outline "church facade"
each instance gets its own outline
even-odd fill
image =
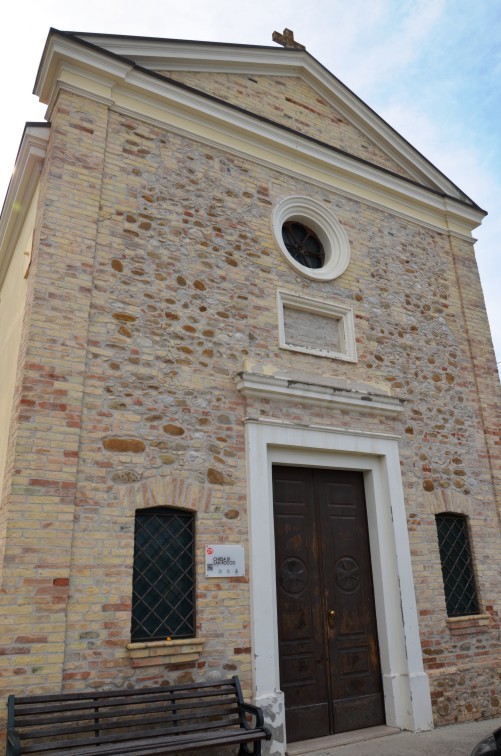
[[[273,735],[269,753],[284,754],[287,743],[382,724],[413,730],[500,714],[500,459],[499,384],[471,235],[486,213],[285,33],[277,37],[286,47],[262,47],[50,31],[34,90],[47,109],[47,124],[27,124],[0,222],[0,371],[1,603],[0,664],[3,694],[131,687],[240,676],[246,696],[262,706]]]

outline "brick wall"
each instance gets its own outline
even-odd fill
[[[409,178],[408,173],[392,158],[370,140],[365,134],[338,111],[318,92],[315,92],[301,77],[211,73],[180,71],[161,71],[165,76],[256,113],[274,122],[287,127],[332,146],[357,157]]]
[[[23,348],[24,371],[18,389],[18,423],[10,475],[9,512],[2,603],[4,626],[0,665],[5,690],[24,692],[181,681],[238,672],[248,695],[251,688],[251,650],[248,577],[214,582],[203,577],[203,545],[210,541],[247,542],[247,487],[243,419],[248,412],[315,424],[398,433],[425,663],[430,673],[437,723],[500,713],[499,699],[493,692],[499,677],[499,584],[496,567],[500,535],[492,473],[498,462],[495,432],[493,409],[499,397],[471,245],[388,213],[118,113],[74,95],[62,93],[54,114],[52,143],[43,178],[40,227]],[[198,658],[183,662],[160,659],[137,665],[129,654],[134,510],[158,504],[178,505],[197,512],[197,635],[206,642]],[[257,400],[245,404],[233,381],[247,359],[258,365],[385,386],[407,401],[399,420]],[[287,265],[272,236],[270,214],[275,204],[290,194],[305,194],[330,208],[349,235],[352,258],[346,273],[331,283],[303,279]],[[354,309],[358,359],[357,365],[278,349],[276,289],[342,302]],[[444,509],[469,514],[484,620],[461,627],[447,621],[433,514]],[[465,286],[463,300],[457,292],[458,280]]]
[[[68,102],[61,102],[54,113],[52,140],[43,178],[39,205],[41,212],[37,225],[14,409],[17,416],[6,473],[7,497],[4,503],[8,513],[2,581],[0,669],[3,690],[41,692],[61,686],[74,511],[89,309],[94,258],[97,213],[99,202],[107,111],[105,107],[87,101],[68,98]]]

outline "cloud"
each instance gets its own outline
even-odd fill
[[[345,23],[339,35],[342,40],[342,58],[338,53],[335,57],[337,62],[345,69],[349,69],[350,87],[365,91],[387,85],[388,81],[400,75],[405,67],[422,55],[425,42],[443,19],[446,8],[446,0],[421,0],[417,2],[396,3],[391,0],[379,1],[370,21],[366,18],[372,3],[368,4],[363,0],[359,0],[351,4],[350,19],[346,15],[343,19]],[[359,22],[363,17],[363,25]]]

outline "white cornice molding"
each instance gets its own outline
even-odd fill
[[[21,143],[14,172],[9,186],[0,218],[0,288],[3,283],[22,228],[32,200],[38,184],[46,153],[50,130],[48,126],[27,125]]]
[[[134,61],[148,70],[157,71],[195,71],[265,75],[300,76],[350,122],[358,128],[415,180],[419,182],[429,181],[437,189],[463,200],[467,197],[452,182],[335,76],[306,51],[269,47],[210,43],[204,42],[79,34],[80,39],[95,44],[115,54]]]
[[[403,410],[403,400],[380,393],[308,382],[304,380],[265,375],[260,373],[242,372],[236,378],[237,389],[247,398],[266,399],[292,401],[320,406],[328,406],[360,412],[390,416],[395,416]]]
[[[76,33],[75,37],[124,58],[130,59],[151,70],[188,70],[196,71],[200,70],[216,72],[252,72],[270,73],[282,70],[285,73],[294,70],[298,73],[305,67],[304,58],[317,62],[314,58],[302,51],[276,47],[225,43],[214,43],[201,41],[117,36],[113,35]]]
[[[351,428],[324,425],[308,422],[307,425],[308,432],[318,432],[339,435],[343,435],[351,437],[384,439],[390,441],[397,441],[401,438],[401,434],[363,430]],[[305,427],[305,423],[284,420],[283,418],[276,418],[261,415],[258,417],[250,416],[246,416],[243,421],[245,426],[267,426],[271,428],[283,429],[287,431],[304,431]]]
[[[133,68],[132,64],[109,55],[104,51],[80,45],[72,39],[55,33],[49,35],[37,75],[34,90],[34,94],[38,96],[41,102],[47,104],[51,99],[51,93],[58,81],[61,70],[65,67],[70,70],[86,72],[87,77],[96,76],[108,85],[112,82],[124,79],[129,71]]]
[[[56,35],[49,40],[35,90],[44,103],[56,103],[58,88],[63,87],[108,103],[119,111],[165,126],[179,133],[235,152],[253,160],[324,185],[438,230],[471,239],[471,231],[479,225],[485,213],[476,207],[439,193],[283,128],[218,100],[179,86],[165,79],[117,60],[108,54]],[[269,54],[277,51],[264,48]]]
[[[311,166],[323,184],[332,188],[342,176],[345,192],[358,199],[362,197],[382,207],[388,207],[406,217],[427,222],[436,229],[456,231],[466,235],[480,224],[485,214],[482,210],[441,194],[331,148],[236,109],[228,109],[223,101],[212,100],[134,69],[127,78],[127,83],[136,90],[118,85],[112,90],[116,105],[121,109],[126,107],[126,101],[135,102],[129,114],[142,114],[154,100],[157,108],[161,104],[157,122],[174,126],[173,115],[188,119],[180,129],[187,135],[210,139],[214,145],[232,148],[245,156],[259,159],[274,168],[282,168],[305,178],[313,178]],[[208,124],[212,130],[212,137],[206,133]],[[457,221],[463,229],[455,228]],[[172,118],[168,121],[164,120],[166,115]]]

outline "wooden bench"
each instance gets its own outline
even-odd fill
[[[258,707],[244,703],[238,676],[219,682],[179,685],[153,688],[32,696],[9,696],[8,707],[7,756],[30,754],[37,756],[109,756],[153,756],[157,754],[174,754],[190,751],[201,752],[208,748],[239,745],[239,754],[261,755],[261,740],[270,740],[271,734],[264,724],[262,710]]]

